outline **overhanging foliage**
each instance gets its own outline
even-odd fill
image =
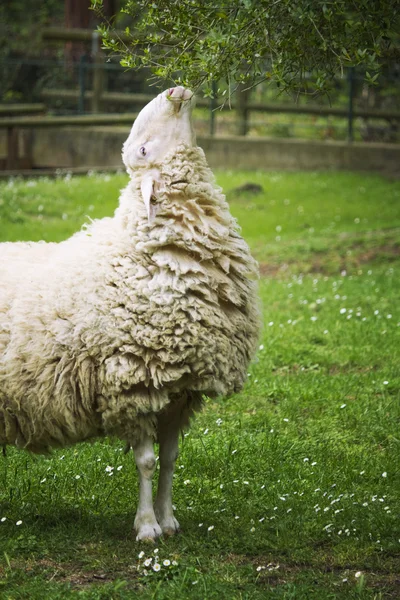
[[[368,82],[375,83],[384,64],[399,57],[400,5],[399,0],[360,0],[356,2],[341,0],[311,2],[307,0],[219,0],[218,5],[212,0],[182,0],[178,2],[143,0],[126,0],[121,11],[131,20],[132,26],[126,27],[123,41],[111,24],[102,27],[104,45],[108,50],[121,55],[121,64],[129,68],[149,67],[156,78],[186,85],[196,89],[203,85],[206,95],[211,93],[213,81],[226,82],[226,91],[231,92],[240,84],[251,87],[263,81],[274,81],[282,90],[306,91],[306,80],[310,72],[314,73],[313,92],[327,92],[334,76],[341,73],[345,67],[362,65]],[[102,0],[92,0],[92,7],[101,14]]]

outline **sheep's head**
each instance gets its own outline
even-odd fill
[[[124,144],[122,154],[123,160],[128,172],[132,175],[139,172],[141,179],[141,188],[149,219],[154,218],[155,210],[152,200],[158,181],[159,174],[157,169],[162,163],[166,155],[170,153],[181,144],[192,146],[196,144],[191,118],[191,114],[194,103],[193,92],[180,86],[171,88],[161,93],[142,109],[135,121],[128,138]]]

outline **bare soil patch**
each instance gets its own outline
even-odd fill
[[[349,274],[357,271],[364,265],[378,261],[393,262],[400,257],[400,244],[385,244],[366,249],[362,244],[356,243],[351,246],[351,254],[344,256],[338,255],[339,249],[334,249],[323,254],[311,254],[302,260],[297,260],[291,259],[281,263],[275,263],[261,262],[259,266],[261,277],[270,278],[278,278],[292,272],[313,273],[317,274],[332,275],[345,271]]]

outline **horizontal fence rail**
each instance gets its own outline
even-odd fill
[[[63,116],[54,116],[32,117],[27,116],[21,117],[13,117],[0,119],[0,128],[26,128],[49,127],[72,126],[123,125],[132,125],[137,116],[137,113],[123,113],[119,114],[107,114],[85,115]]]
[[[16,115],[37,114],[41,114],[45,113],[47,108],[44,103],[31,103],[29,104],[0,104],[0,117],[2,118],[5,116]]]
[[[51,27],[42,28],[41,34],[43,40],[56,42],[73,41],[78,41],[83,42],[88,41],[92,41],[94,36],[100,37],[100,33],[96,30],[92,30],[77,28]],[[116,32],[116,34],[121,41],[128,42],[132,40],[131,36],[126,35],[124,31]]]
[[[303,114],[319,116],[335,116],[347,118],[348,114],[347,108],[329,106],[311,105],[285,104],[254,102],[249,102],[246,106],[247,112],[259,112],[280,113]],[[154,95],[148,94],[121,93],[119,92],[104,92],[102,95],[102,101],[106,103],[125,104],[139,104],[143,106],[154,98]],[[365,109],[357,108],[353,110],[353,117],[372,118],[394,120],[400,119],[400,111],[391,111],[376,109]],[[45,100],[67,98],[73,100],[78,99],[79,95],[79,90],[56,89],[43,89],[40,96]],[[222,110],[237,109],[237,102],[233,99],[230,104],[226,103],[220,106],[216,105],[214,111]],[[203,98],[196,99],[196,106],[207,108],[210,106],[210,101]],[[85,99],[90,100],[94,93],[90,91],[85,91]]]

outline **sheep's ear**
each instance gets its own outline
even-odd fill
[[[149,172],[143,178],[141,184],[141,189],[142,197],[146,208],[149,224],[153,221],[156,215],[158,207],[156,201],[155,193],[156,193],[155,187],[158,181],[157,173]]]

